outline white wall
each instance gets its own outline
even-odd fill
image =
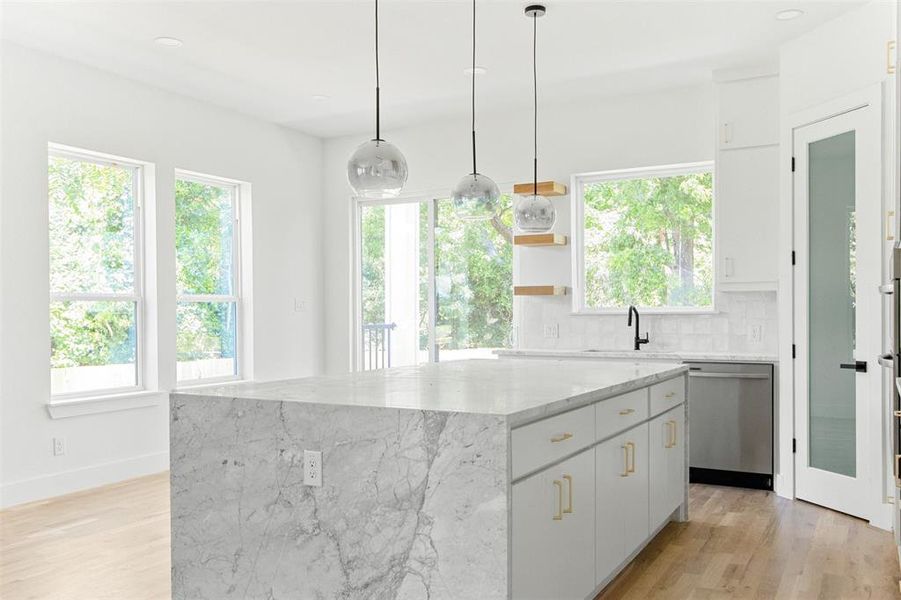
[[[540,106],[539,179],[554,179],[568,184],[573,173],[711,160],[714,154],[714,102],[712,85],[701,85],[629,96],[575,100],[569,103]],[[345,176],[345,163],[356,144],[367,138],[367,133],[325,142],[325,227],[326,291],[329,301],[326,307],[326,368],[330,373],[348,370],[351,284],[350,229],[351,199]],[[730,332],[720,350],[776,352],[775,294],[750,293],[717,298],[724,314],[711,316],[651,317],[642,320],[652,332],[652,348],[714,350],[702,347],[701,338],[711,339],[709,332],[721,327]],[[570,317],[571,298],[517,298],[514,309],[521,347],[628,347],[631,339],[623,316]],[[468,119],[462,118],[388,133],[385,138],[397,144],[409,160],[410,178],[404,194],[450,190],[453,184],[470,170]],[[503,188],[531,178],[531,110],[479,115],[479,170],[495,179]],[[562,248],[516,248],[514,281],[519,284],[571,285],[570,246]],[[555,232],[570,234],[570,209],[568,197],[555,199],[558,216]],[[766,326],[761,342],[749,347],[746,339],[748,310]],[[560,323],[560,339],[544,340],[541,327],[544,322]]]
[[[791,294],[792,268],[788,258],[792,243],[792,176],[789,168],[792,151],[792,114],[837,100],[846,95],[874,85],[883,85],[883,145],[884,204],[894,206],[893,184],[897,168],[893,146],[896,113],[894,95],[888,91],[894,77],[887,75],[886,43],[895,38],[895,1],[876,0],[825,24],[783,45],[780,51],[780,101],[782,170],[780,174],[781,205],[780,236],[783,260],[780,264],[780,290],[786,290],[779,298],[779,317],[783,325],[779,342],[782,357],[777,422],[778,450],[776,490],[781,496],[792,497],[794,492],[791,446],[793,431],[794,406],[791,351],[793,298]],[[880,405],[879,399],[872,399],[871,434],[868,439],[885,442],[883,416],[888,414]],[[883,493],[893,492],[890,478],[876,475],[872,502],[881,506]],[[888,523],[886,510],[877,524],[884,526]]]
[[[0,312],[0,362],[3,372],[0,418],[0,479],[4,506],[168,468],[168,403],[165,398],[150,407],[58,419],[48,417],[49,388],[47,143],[54,142],[146,161],[156,165],[156,211],[157,243],[159,302],[159,376],[149,383],[164,391],[174,385],[174,218],[173,171],[177,168],[246,181],[252,183],[254,378],[267,379],[312,375],[322,371],[323,339],[322,314],[321,203],[322,143],[317,139],[15,45],[2,45],[2,159],[5,176],[0,184],[0,269],[3,273]],[[66,456],[52,457],[52,437],[65,437],[69,446]],[[295,312],[294,298],[306,303],[303,311]]]

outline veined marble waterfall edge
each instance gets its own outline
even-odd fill
[[[508,598],[508,569],[507,424],[503,416],[243,399],[171,394],[170,435],[172,542],[172,594],[174,599],[273,598],[449,599],[474,598],[488,600]],[[303,450],[322,450],[323,487],[303,486]]]

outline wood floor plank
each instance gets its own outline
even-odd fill
[[[833,600],[901,598],[897,556],[891,534],[868,526],[862,521],[809,504],[784,500],[769,492],[693,485],[690,494],[691,522],[669,524],[599,596],[598,600],[689,599],[695,600],[795,598]],[[168,472],[114,485],[0,511],[0,598],[20,600],[160,600],[170,598],[169,565],[169,495]]]

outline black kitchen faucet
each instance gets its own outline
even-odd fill
[[[649,343],[649,337],[647,331],[644,338],[641,338],[639,332],[639,326],[640,316],[638,310],[634,305],[630,305],[628,315],[628,326],[632,326],[632,317],[634,312],[635,320],[634,350],[640,350],[641,345]]]

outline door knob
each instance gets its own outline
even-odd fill
[[[854,370],[857,372],[867,372],[867,361],[856,361],[853,363],[844,363],[840,364],[840,369],[847,369]]]

